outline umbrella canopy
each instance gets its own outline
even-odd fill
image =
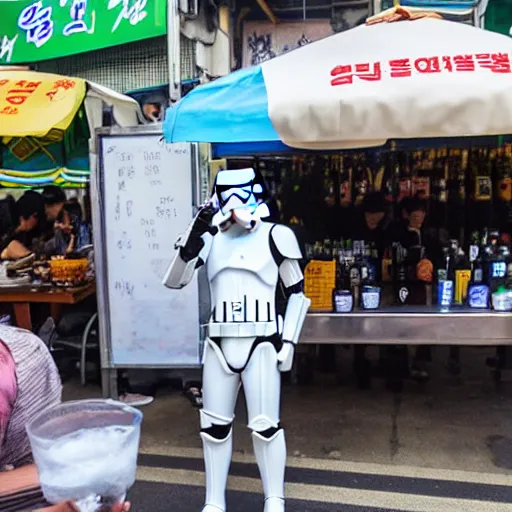
[[[305,149],[334,149],[383,145],[387,139],[454,137],[512,134],[512,38],[459,23],[429,18],[417,20],[358,27],[310,44],[252,68],[243,70],[194,90],[175,107],[168,110],[163,129],[167,140],[220,143],[262,141],[280,141],[291,147]]]
[[[50,183],[65,186],[81,186],[88,182],[89,166],[89,139],[95,128],[102,126],[104,105],[111,106],[114,121],[120,126],[134,126],[144,119],[138,103],[131,98],[94,83],[78,78],[24,70],[0,68],[0,186],[36,186]]]
[[[2,121],[0,125],[0,135],[12,137],[23,137],[27,136],[44,137],[53,129],[63,131],[69,127],[85,97],[86,91],[85,79],[62,77],[56,75],[26,71],[4,71],[0,70],[0,117]]]

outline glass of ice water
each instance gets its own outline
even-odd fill
[[[125,500],[126,493],[135,481],[142,417],[142,413],[136,409],[112,400],[84,400],[64,403],[41,413],[27,427],[28,433],[44,496],[49,503],[54,504],[64,501],[73,501],[81,512],[95,512]]]

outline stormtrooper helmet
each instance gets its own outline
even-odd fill
[[[262,218],[270,216],[270,211],[265,202],[268,198],[268,192],[263,177],[260,172],[250,168],[234,170],[220,170],[215,179],[211,201],[218,211],[213,220],[214,225],[221,227],[228,225],[229,221],[234,222],[248,230],[254,229]]]

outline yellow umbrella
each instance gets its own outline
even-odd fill
[[[4,71],[0,69],[0,136],[15,137],[46,137],[52,130],[63,132],[69,127],[84,100],[86,92],[86,83],[83,79],[30,71]]]

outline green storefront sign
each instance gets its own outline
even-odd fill
[[[71,55],[163,35],[166,33],[166,10],[167,0],[32,0],[0,1],[0,64],[11,64],[28,63]]]

